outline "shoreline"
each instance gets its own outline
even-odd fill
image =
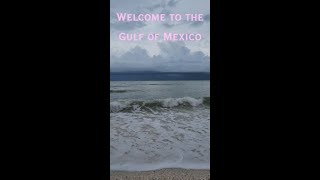
[[[189,169],[169,168],[165,168],[167,169],[162,169],[151,171],[118,171],[110,170],[110,180],[152,180],[150,179],[159,180],[163,180],[161,179],[170,180],[172,179],[177,180],[209,180],[210,178],[210,170],[208,169]]]

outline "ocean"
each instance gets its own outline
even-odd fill
[[[110,162],[111,170],[136,171],[143,171],[167,168],[206,169],[210,169],[210,80],[202,80],[198,81],[110,81]]]

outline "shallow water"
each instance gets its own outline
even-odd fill
[[[164,168],[181,168],[204,169],[210,169],[210,81],[132,81],[128,82],[122,81],[111,81],[110,124],[110,160],[111,170],[120,170],[133,171],[152,170]]]

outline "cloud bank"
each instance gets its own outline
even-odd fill
[[[210,57],[206,55],[200,51],[191,52],[191,50],[185,46],[184,42],[167,42],[163,43],[159,43],[157,44],[160,49],[160,54],[158,55],[150,56],[147,51],[139,46],[136,46],[120,56],[111,55],[111,64],[110,64],[112,72],[123,71],[149,71],[172,72],[210,72]]]

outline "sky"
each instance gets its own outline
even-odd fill
[[[110,62],[111,72],[124,71],[150,71],[173,72],[210,72],[210,0],[111,0],[110,5]],[[157,14],[161,13],[168,14],[172,13],[189,14],[191,13],[204,15],[204,22],[193,22],[184,20],[177,22],[166,21],[164,22],[119,22],[116,13],[151,14]],[[199,41],[151,41],[147,40],[137,41],[123,41],[119,40],[119,33],[134,33],[139,34],[158,33],[162,35],[164,32],[171,33],[199,33],[203,38]]]

